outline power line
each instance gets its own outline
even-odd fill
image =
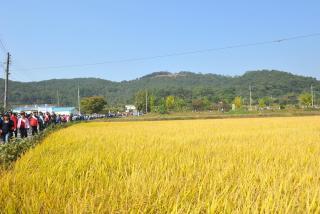
[[[10,59],[10,63],[11,67],[17,67],[18,69],[18,70],[14,72],[16,73],[12,75],[15,76],[15,74],[19,74],[21,76],[25,77],[26,80],[31,81],[33,80],[31,79],[23,72],[20,71],[23,71],[28,70],[23,67],[22,68],[18,62],[17,64],[17,60],[15,59],[13,63],[11,57]],[[8,52],[9,52],[7,47],[6,47],[5,43],[3,39],[2,40],[0,35],[0,47],[5,54],[6,56]],[[0,64],[4,65],[3,66],[3,70],[5,71],[6,67],[5,69],[5,64],[7,63],[0,61]],[[19,64],[19,67],[18,65]]]
[[[195,50],[183,52],[172,53],[160,55],[151,56],[147,57],[132,58],[115,60],[106,61],[93,63],[89,63],[68,65],[55,65],[43,67],[36,67],[22,70],[25,71],[37,70],[56,69],[66,68],[83,67],[94,66],[99,65],[117,63],[121,63],[139,61],[151,60],[161,58],[165,58],[170,57],[187,55],[198,54],[209,52],[219,51],[223,50],[240,48],[257,46],[271,44],[275,44],[293,40],[303,39],[307,38],[316,37],[320,36],[320,33],[315,33],[311,34],[308,34],[284,38],[273,40],[258,42],[243,44],[233,45],[217,48],[212,48]]]
[[[12,60],[12,65],[10,66],[18,68],[18,70],[14,70],[13,76],[20,75],[18,76],[23,76],[26,80],[31,82],[34,80],[31,78],[25,73],[23,72],[26,70],[24,66],[21,66],[20,61],[19,62],[15,59],[16,60]]]

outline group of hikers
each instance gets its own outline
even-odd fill
[[[12,139],[18,137],[18,134],[21,138],[25,138],[29,135],[35,135],[39,132],[43,131],[47,127],[51,125],[59,124],[71,121],[73,116],[67,115],[57,115],[53,112],[54,113],[45,112],[47,113],[39,112],[32,112],[28,114],[22,111],[19,114],[9,111],[0,116],[0,129],[1,139],[0,143],[8,143]]]

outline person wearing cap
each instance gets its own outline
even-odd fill
[[[9,142],[10,138],[12,135],[12,129],[14,125],[12,120],[10,120],[10,117],[9,113],[5,113],[3,116],[3,120],[0,126],[1,126],[2,133],[0,134],[2,134],[2,138],[3,142],[7,143]]]
[[[28,132],[27,131],[30,127],[29,121],[26,117],[26,116],[25,112],[21,112],[20,115],[22,116],[18,119],[17,128],[19,129],[21,138],[24,138],[28,136]]]

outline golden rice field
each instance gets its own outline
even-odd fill
[[[320,213],[320,117],[297,117],[295,118],[273,118],[206,120],[139,122],[96,122],[76,125],[59,131],[46,138],[43,143],[27,153],[16,163],[15,168],[2,174],[0,180],[0,212],[47,213],[219,213],[254,213],[258,212],[269,213]]]

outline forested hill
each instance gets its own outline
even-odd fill
[[[229,102],[236,96],[248,97],[250,84],[252,85],[253,99],[268,96],[279,99],[294,100],[301,93],[305,91],[309,92],[312,84],[316,90],[320,89],[320,82],[314,78],[294,75],[290,73],[277,71],[261,70],[263,71],[250,71],[241,76],[232,77],[213,74],[201,74],[189,72],[170,73],[168,72],[156,72],[131,81],[114,82],[106,80],[94,78],[56,79],[37,82],[10,82],[9,91],[9,102],[11,105],[20,104],[56,104],[58,94],[62,105],[76,105],[77,101],[77,88],[79,83],[81,97],[98,95],[106,97],[109,104],[120,104],[133,103],[134,94],[140,90],[146,90],[157,97],[163,97],[172,95],[189,100],[206,97],[212,102],[216,102],[222,100]],[[4,81],[0,81],[0,87],[4,88]]]

